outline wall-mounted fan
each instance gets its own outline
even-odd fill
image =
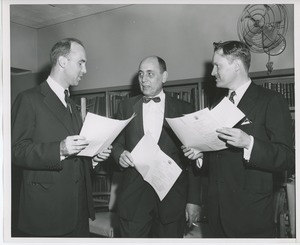
[[[287,10],[285,5],[279,4],[268,5],[264,4],[259,4],[257,5],[247,5],[240,16],[238,22],[238,34],[241,41],[245,43],[249,47],[251,51],[258,53],[264,53],[268,54],[268,62],[266,65],[269,73],[271,73],[273,69],[273,62],[270,61],[270,56],[275,56],[281,54],[285,50],[286,46],[286,42],[285,37],[288,27],[288,19]]]

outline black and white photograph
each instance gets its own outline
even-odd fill
[[[1,242],[17,244],[86,244],[137,243],[220,244],[224,243],[269,244],[277,243],[294,244],[299,242],[297,184],[297,116],[295,91],[297,90],[299,27],[300,2],[283,0],[279,1],[170,1],[34,0],[2,0],[2,36],[1,133],[0,150],[3,156],[3,166],[0,171]]]

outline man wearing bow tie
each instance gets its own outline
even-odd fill
[[[153,237],[159,238],[166,237],[170,238],[183,237],[184,230],[187,221],[189,225],[199,220],[199,214],[200,196],[196,194],[200,191],[199,176],[195,175],[192,169],[192,165],[188,163],[182,152],[180,142],[165,120],[166,117],[170,118],[182,116],[182,114],[190,113],[194,110],[190,104],[168,96],[163,92],[163,85],[167,80],[168,73],[167,72],[165,61],[159,57],[155,56],[151,56],[144,59],[140,64],[138,74],[139,83],[142,94],[132,98],[125,100],[120,103],[117,115],[118,119],[125,119],[129,117],[134,113],[137,115],[129,124],[116,140],[114,144],[114,150],[112,154],[114,158],[124,171],[124,181],[122,187],[122,192],[118,201],[118,212],[120,217],[121,231],[122,237],[138,237],[142,238]],[[147,132],[151,133],[163,152],[173,159],[183,171],[165,198],[161,202],[155,191],[148,182],[144,181],[142,177],[135,168],[133,159],[130,153],[139,141]]]

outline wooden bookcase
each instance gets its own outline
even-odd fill
[[[89,90],[73,91],[72,96],[77,105],[81,110],[83,119],[87,111],[109,117],[114,119],[120,101],[140,93],[139,87],[131,86],[119,86],[115,87],[103,88]],[[210,77],[208,78],[203,78],[185,79],[173,81],[168,81],[164,86],[165,93],[177,98],[191,103],[196,110],[211,106],[216,91],[214,78]],[[294,69],[284,69],[280,70],[274,70],[270,75],[266,72],[259,72],[249,73],[253,82],[264,87],[275,90],[283,94],[286,99],[290,109],[292,119],[295,126],[295,108]],[[291,214],[287,207],[291,205],[288,200],[286,185],[291,178],[291,173],[284,173],[283,177],[281,174],[276,182],[275,205],[276,212],[275,222],[278,228],[278,237],[292,237],[291,232]],[[110,186],[105,178],[107,174],[107,171],[111,171],[111,167],[104,167],[109,165],[113,165],[112,160],[108,159],[106,164],[101,164],[103,167],[98,168],[99,174],[98,178],[96,175],[97,183],[106,183],[102,186],[98,186],[94,182],[94,192],[109,192]],[[201,198],[203,203],[202,206],[203,210],[201,219],[204,223],[206,220],[206,208],[207,180],[206,171],[203,171],[202,185]]]
[[[284,69],[282,70],[278,70],[274,71],[271,75],[269,75],[265,72],[257,72],[252,74],[252,79],[255,83],[264,87],[270,89],[274,90],[282,94],[285,98],[289,107],[293,121],[295,118],[295,88],[294,73],[294,69]]]

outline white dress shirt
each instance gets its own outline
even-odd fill
[[[148,132],[151,133],[152,136],[157,143],[158,143],[162,130],[163,122],[164,118],[165,102],[165,94],[162,90],[156,97],[160,97],[161,101],[157,103],[152,100],[151,100],[147,103],[143,103],[143,126],[145,134]]]

